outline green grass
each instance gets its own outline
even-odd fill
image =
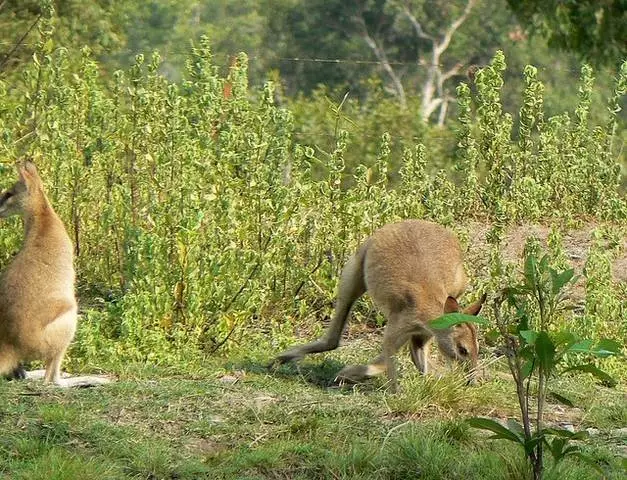
[[[454,372],[443,376],[421,377],[403,360],[400,393],[388,395],[383,378],[352,388],[332,387],[334,375],[345,362],[363,361],[376,350],[377,344],[354,342],[336,352],[307,359],[298,368],[290,364],[270,373],[264,366],[268,356],[240,356],[168,367],[129,365],[116,369],[120,381],[103,387],[65,391],[36,382],[0,382],[0,477],[11,479],[439,479],[525,479],[525,462],[514,446],[487,439],[486,435],[467,426],[462,419],[474,415],[507,417],[516,413],[512,385],[499,373],[498,363],[488,379],[468,388]],[[557,387],[570,393],[577,406],[573,409],[549,404],[548,417],[551,421],[574,424],[578,428],[594,427],[600,429],[586,448],[606,472],[606,478],[623,478],[618,453],[624,440],[611,432],[625,425],[627,406],[624,390],[600,388],[584,376],[561,380]],[[547,479],[586,479],[603,478],[596,470],[574,459],[549,472]]]

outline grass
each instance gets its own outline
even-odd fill
[[[228,359],[217,358],[201,363],[163,367],[130,364],[118,369],[119,382],[92,389],[62,390],[35,382],[0,382],[0,477],[10,479],[447,479],[525,479],[525,461],[513,446],[486,439],[486,435],[469,428],[462,419],[474,415],[507,417],[516,414],[512,385],[498,373],[498,364],[488,380],[468,388],[454,372],[441,377],[420,377],[407,362],[402,362],[401,393],[388,395],[383,378],[352,388],[331,387],[334,375],[344,362],[363,361],[376,351],[377,343],[355,341],[333,353],[307,359],[299,366],[284,366],[271,373],[263,367],[268,355],[237,355]],[[591,467],[573,459],[548,474],[549,479],[624,478],[618,454],[626,439],[612,432],[626,424],[627,404],[623,390],[600,388],[584,376],[560,380],[559,391],[569,391],[578,408],[550,405],[548,416],[551,421],[574,424],[576,428],[594,427],[599,430],[587,448],[605,471],[605,478]]]

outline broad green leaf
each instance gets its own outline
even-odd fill
[[[593,340],[585,340],[575,343],[565,350],[565,353],[585,353],[597,356],[597,357],[604,358],[611,356],[620,354],[622,348],[619,342],[608,339],[604,339],[593,345]]]
[[[574,405],[572,401],[565,397],[555,392],[551,391],[550,393],[551,397],[563,404],[572,408]]]
[[[510,431],[514,433],[522,440],[524,439],[525,435],[523,426],[515,419],[511,418],[507,420],[507,426]]]
[[[557,356],[561,359],[569,350],[573,345],[577,343],[578,337],[571,332],[567,331],[560,331],[552,335],[553,340],[558,351]]]
[[[548,268],[549,258],[549,254],[545,254],[541,259],[538,268],[540,272],[545,272]]]
[[[555,294],[559,292],[565,285],[569,283],[574,276],[574,269],[569,269],[554,275],[552,271],[552,293]]]
[[[562,372],[575,371],[579,371],[592,374],[600,380],[601,380],[603,384],[610,386],[614,386],[618,383],[615,379],[605,372],[601,370],[593,364],[584,364],[567,368]]]
[[[556,346],[569,345],[573,345],[577,340],[577,338],[572,332],[563,330],[555,333],[552,337]]]
[[[537,359],[541,367],[547,372],[552,371],[555,365],[554,361],[556,352],[555,347],[551,339],[545,331],[539,333],[535,343]]]
[[[593,343],[592,340],[583,340],[572,344],[569,348],[565,350],[565,353],[589,353]]]
[[[530,254],[525,260],[524,270],[524,274],[527,288],[531,288],[537,284],[537,261],[534,255]]]
[[[466,323],[473,323],[481,325],[488,325],[488,321],[484,317],[465,314],[455,312],[457,313],[452,313],[446,314],[428,323],[430,327],[436,329],[444,329],[449,328],[457,324]]]
[[[556,437],[550,442],[547,441],[551,454],[557,463],[564,456],[563,452],[563,448],[568,440],[561,437]]]
[[[525,452],[528,456],[543,439],[543,436],[535,436],[529,440],[524,442],[524,446]]]
[[[596,344],[595,349],[595,355],[602,357],[610,356],[615,355],[620,355],[622,352],[622,346],[619,342],[609,339],[602,339]]]
[[[524,339],[526,343],[530,345],[534,345],[536,340],[538,336],[538,332],[531,330],[524,330],[519,332],[519,335]]]
[[[535,366],[535,364],[534,359],[527,359],[523,364],[521,368],[521,373],[524,379],[528,378],[532,373]]]
[[[475,417],[467,420],[467,422],[471,427],[490,431],[496,434],[488,438],[495,439],[506,439],[524,446],[524,440],[520,438],[517,434],[511,431],[497,422],[491,419]]]
[[[583,440],[589,438],[589,434],[584,430],[577,432],[572,432],[569,430],[557,428],[544,428],[545,435],[550,435],[557,436],[574,440]]]

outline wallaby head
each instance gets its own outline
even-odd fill
[[[42,183],[34,163],[28,160],[18,167],[19,177],[18,181],[2,194],[0,198],[0,218],[5,218],[17,214],[21,215],[26,212],[34,212],[47,202],[43,193]]]
[[[477,365],[479,349],[476,326],[472,323],[463,323],[455,325],[449,329],[435,330],[435,339],[439,349],[449,359],[460,362],[474,371]],[[444,313],[453,313],[462,311],[466,314],[475,316],[479,313],[486,298],[485,293],[477,302],[462,310],[455,298],[449,296],[445,302]]]

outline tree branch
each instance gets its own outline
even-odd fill
[[[399,77],[391,65],[388,59],[384,49],[379,46],[374,38],[371,37],[369,33],[363,16],[361,16],[356,18],[357,22],[361,25],[361,35],[364,41],[373,52],[389,76],[394,86],[394,89],[401,105],[402,110],[407,108],[407,103],[403,85]]]
[[[405,3],[400,5],[400,9],[410,22],[419,38],[425,39],[435,43],[434,37],[426,33],[423,28],[421,24],[413,14],[410,10],[408,5]]]
[[[441,82],[443,83],[445,82],[452,77],[458,74],[463,67],[464,65],[463,63],[459,62],[454,66],[446,72],[442,73],[441,76]]]
[[[43,15],[40,13],[35,20],[27,30],[18,41],[14,45],[12,49],[8,52],[0,64],[0,72],[2,72],[4,68],[8,61],[11,57],[17,50],[22,44],[24,40],[30,33],[37,24]]]
[[[452,37],[459,28],[466,20],[471,12],[472,9],[476,4],[478,0],[469,0],[461,16],[451,24],[451,25],[447,30],[441,42],[435,44],[433,49],[438,51],[438,57],[447,49],[451,41]]]

